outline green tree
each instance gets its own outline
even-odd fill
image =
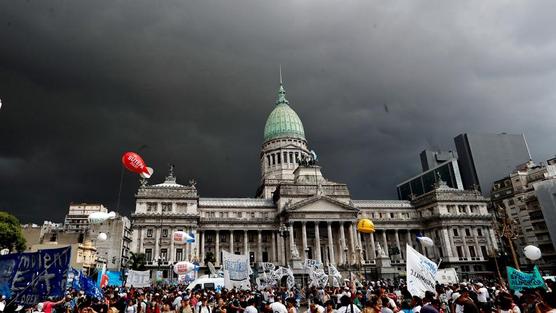
[[[142,271],[146,270],[146,261],[145,254],[143,253],[136,253],[130,252],[130,257],[128,263],[129,264],[129,268],[133,270]]]
[[[8,249],[11,251],[9,252],[18,251],[20,252],[26,250],[26,241],[23,236],[21,226],[19,220],[14,216],[4,211],[0,211],[0,249]]]

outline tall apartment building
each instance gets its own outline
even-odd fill
[[[86,204],[88,203],[74,204],[70,204],[68,213],[65,218],[64,225],[64,230],[67,232],[76,232],[83,233],[87,231],[89,227],[88,217],[91,213],[100,212],[108,212],[107,208],[100,204]]]
[[[97,256],[105,261],[108,270],[119,270],[123,267],[125,267],[129,259],[129,254],[132,234],[131,231],[131,222],[126,216],[117,216],[116,218],[107,220],[100,224],[91,225],[89,231],[89,237],[94,243],[97,249]],[[99,233],[105,233],[109,239],[102,241],[97,239]]]
[[[556,167],[554,160],[550,160],[548,165],[537,165],[532,162],[528,162],[517,167],[509,176],[494,182],[491,195],[492,203],[497,207],[501,207],[507,216],[516,222],[518,237],[514,242],[520,263],[525,268],[532,267],[532,263],[526,259],[522,251],[526,245],[535,245],[541,249],[543,256],[537,263],[543,271],[555,273],[556,269],[556,228],[556,210],[554,198],[556,191]]]

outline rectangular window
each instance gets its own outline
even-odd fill
[[[280,164],[281,162],[281,153],[278,153],[277,156],[277,163]]]
[[[227,236],[223,235],[225,234],[220,234],[220,242],[225,243],[227,242]]]
[[[153,229],[147,229],[147,236],[148,238],[152,238],[153,236]]]
[[[162,236],[163,238],[167,238],[168,236],[168,229],[162,229]]]
[[[162,212],[171,212],[172,210],[172,203],[162,203]]]
[[[456,228],[454,228],[453,231],[454,236],[459,236],[458,233],[458,229]]]
[[[471,236],[470,229],[467,229],[466,227],[465,232],[466,236]]]
[[[465,213],[465,206],[463,205],[459,205],[458,208],[458,213]]]
[[[251,212],[251,218],[255,218],[255,212]]]
[[[464,257],[462,247],[460,246],[456,246],[457,253],[458,257]]]
[[[482,229],[480,228],[478,228],[477,231],[478,236],[482,236]]]
[[[297,152],[295,152],[295,163],[299,163],[299,153]]]
[[[146,261],[150,262],[151,260],[152,262],[152,249],[148,248],[150,249],[145,249],[145,257]]]
[[[151,203],[147,203],[147,211],[150,212],[156,212],[157,210],[157,203],[149,202]]]
[[[394,218],[394,213],[390,213],[390,218]]]
[[[166,248],[162,248],[161,250],[160,248],[160,256],[162,260],[168,260],[167,250]]]
[[[293,158],[293,152],[289,152],[289,161],[290,163],[294,163]]]
[[[468,247],[470,255],[472,258],[476,257],[476,254],[474,246],[470,246]]]
[[[275,165],[276,163],[276,159],[274,154],[272,154],[272,165]]]
[[[271,164],[270,156],[269,155],[265,156],[267,157],[267,165],[270,166]]]
[[[177,249],[176,250],[176,261],[182,261],[183,259],[183,249],[179,248]]]

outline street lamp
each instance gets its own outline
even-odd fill
[[[346,264],[345,264],[347,271],[348,269],[350,283],[351,285],[351,273],[350,262],[348,256],[348,249],[346,245],[344,248],[345,258]]]

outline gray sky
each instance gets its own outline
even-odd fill
[[[462,132],[525,133],[535,161],[542,161],[556,154],[556,87],[556,2],[552,1],[232,1],[139,1],[0,1],[0,137],[0,208],[16,214],[22,221],[61,220],[70,202],[100,202],[113,209],[117,200],[121,153],[147,145],[140,153],[156,171],[153,182],[162,181],[169,162],[176,164],[177,179],[183,183],[195,177],[202,197],[253,197],[259,183],[259,154],[265,121],[275,103],[278,85],[278,65],[282,64],[288,100],[303,121],[309,145],[319,154],[324,174],[331,180],[348,183],[354,199],[395,199],[395,185],[419,172],[418,152],[426,148],[454,149],[452,138]],[[134,174],[125,174],[121,213],[131,213],[138,181]]]

